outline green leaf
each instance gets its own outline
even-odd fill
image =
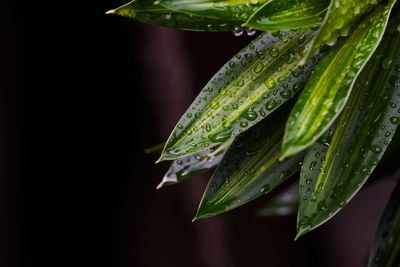
[[[210,149],[191,155],[185,157],[174,161],[161,182],[156,189],[159,189],[164,186],[179,183],[195,175],[199,174],[212,168],[216,166],[220,162],[224,155],[226,151],[232,142],[234,138],[230,138],[225,142]]]
[[[300,203],[298,217],[298,237],[317,227],[335,215],[358,191],[370,175],[381,158],[392,138],[400,122],[399,108],[400,104],[400,65],[393,65],[400,52],[400,33],[396,30],[400,17],[396,23],[392,23],[379,47],[358,78],[347,104],[337,122],[337,129],[330,131],[309,149],[305,157],[300,178]],[[399,57],[396,64],[400,64]],[[325,136],[331,136],[331,140]]]
[[[134,0],[116,9],[108,11],[106,14],[116,14],[124,17],[133,18],[148,23],[171,28],[176,28],[185,30],[206,31],[231,31],[239,27],[241,23],[233,20],[220,18],[212,18],[194,15],[190,15],[172,10],[170,10],[158,4],[153,4],[153,1],[147,0]]]
[[[283,158],[293,155],[313,144],[326,130],[340,113],[347,101],[354,83],[358,75],[378,45],[384,32],[392,5],[378,6],[373,13],[367,16],[348,39],[342,39],[339,45],[332,50],[316,67],[306,86],[300,95],[289,117],[286,127],[283,145]]]
[[[254,13],[244,25],[245,26],[264,31],[273,32],[284,29],[290,29],[309,28],[316,24],[321,23],[324,15],[325,14],[329,4],[329,0],[275,0],[265,4]]]
[[[298,208],[299,203],[298,184],[297,182],[291,185],[272,199],[262,208],[258,210],[256,214],[261,217],[279,216],[283,216],[292,215],[296,213]]]
[[[373,245],[370,252],[368,267],[396,267],[400,266],[400,182],[398,182],[396,187],[392,193],[379,224]]]
[[[278,161],[280,150],[280,145],[283,135],[284,123],[282,118],[288,114],[288,109],[284,110],[280,112],[280,110],[236,138],[219,165],[209,183],[199,206],[195,219],[203,218],[213,216],[222,213],[240,206],[260,196],[269,192],[278,185],[299,170],[303,156],[302,153],[296,156],[282,162]]]
[[[160,5],[170,9],[185,13],[207,17],[214,18],[227,19],[242,22],[246,21],[254,11],[260,7],[265,3],[272,0],[227,0],[223,1],[219,0],[160,0]]]
[[[327,13],[321,26],[317,34],[314,38],[310,45],[310,48],[304,58],[303,63],[307,62],[308,58],[312,55],[316,53],[321,45],[324,44],[334,45],[339,36],[348,36],[351,30],[361,18],[372,10],[375,5],[383,0],[332,0],[329,6]]]
[[[241,51],[219,70],[204,88],[180,120],[169,138],[159,161],[175,159],[198,152],[223,142],[229,138],[235,136],[254,125],[296,94],[302,88],[318,58],[314,58],[305,66],[297,69],[298,61],[302,56],[304,45],[313,37],[314,31],[290,31],[283,34],[274,36],[269,34],[262,35]]]

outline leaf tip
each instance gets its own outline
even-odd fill
[[[104,14],[116,14],[115,9],[113,9],[108,11]]]
[[[159,159],[154,163],[157,164],[161,162],[166,160],[163,156],[162,154]]]
[[[156,186],[156,190],[158,190],[162,188],[163,184],[162,182]]]

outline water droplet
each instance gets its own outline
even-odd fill
[[[209,132],[211,131],[211,126],[208,122],[206,125],[206,131]]]
[[[280,92],[280,94],[283,98],[287,99],[291,97],[291,91],[289,90],[284,90]]]
[[[182,160],[178,160],[176,161],[178,165],[180,165],[184,162]]]
[[[373,153],[378,153],[382,152],[382,148],[377,145],[372,145],[371,147],[371,151],[375,152]]]
[[[183,125],[179,124],[177,126],[178,129],[183,129]]]
[[[212,101],[211,104],[211,108],[215,109],[219,107],[219,102],[216,101]]]
[[[262,64],[258,64],[254,69],[254,72],[257,73],[261,72],[263,70],[264,66]]]
[[[250,36],[251,36],[255,35],[257,31],[255,29],[251,28],[246,28],[245,30],[247,35]]]
[[[249,110],[241,114],[244,117],[248,120],[252,121],[256,119],[258,117],[257,113],[251,110]]]
[[[385,58],[382,63],[382,68],[386,70],[390,68],[392,63],[393,63],[393,59],[391,58]]]
[[[279,54],[279,49],[275,47],[273,47],[270,51],[269,49],[269,54],[274,57],[278,56]]]
[[[267,88],[271,89],[275,87],[276,85],[275,80],[271,78],[267,79],[265,82],[265,86],[266,84]]]
[[[238,37],[242,35],[244,31],[243,30],[241,27],[235,26],[233,31],[231,32],[237,37]]]
[[[245,121],[241,121],[240,124],[240,126],[244,128],[248,126],[248,123]]]
[[[190,118],[192,118],[192,113],[187,113],[187,117]]]
[[[215,134],[211,134],[207,137],[213,142],[221,142],[225,141],[231,137],[232,131],[220,131],[222,132],[213,133]]]
[[[272,100],[267,101],[265,105],[265,108],[269,111],[273,110],[278,104],[275,100],[276,99],[270,99]]]
[[[393,124],[399,124],[400,120],[400,118],[396,116],[394,116],[390,118],[390,122]]]
[[[310,170],[314,170],[317,163],[316,161],[312,161],[310,164],[309,168]]]

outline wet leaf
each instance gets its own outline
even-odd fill
[[[297,211],[299,203],[298,184],[297,182],[292,184],[287,188],[281,192],[275,197],[268,202],[264,207],[258,210],[256,214],[261,217],[280,216],[294,215]]]
[[[295,154],[311,145],[325,132],[342,110],[347,101],[354,83],[358,75],[378,45],[384,32],[392,5],[381,6],[376,7],[374,12],[364,19],[351,36],[347,39],[342,39],[340,42],[316,67],[306,86],[300,95],[290,115],[286,126],[284,140],[282,149],[284,158]]]
[[[397,64],[400,64],[399,54],[400,50],[400,33],[396,30],[400,17],[388,29],[382,42],[359,76],[347,104],[338,120],[336,130],[330,130],[325,135],[331,136],[331,140],[325,136],[309,148],[304,160],[304,164],[302,168],[300,182],[300,205],[298,217],[298,237],[317,227],[332,217],[358,192],[378,163],[391,140],[400,122],[400,115],[399,111],[400,103],[400,65],[394,66],[397,58]]]
[[[373,245],[370,252],[368,267],[396,267],[400,266],[400,182],[398,182],[396,187],[392,193],[384,212],[379,224]]]
[[[223,142],[229,138],[235,136],[254,125],[296,94],[296,92],[302,89],[310,73],[318,58],[313,58],[308,64],[301,68],[297,68],[304,46],[313,37],[313,31],[290,31],[279,35],[263,34],[240,52],[221,68],[204,88],[180,120],[171,135],[163,151],[160,161],[175,159],[198,152]]]
[[[256,11],[253,14],[244,25],[245,26],[264,31],[273,32],[285,29],[290,29],[309,28],[316,24],[321,23],[329,4],[328,0],[278,0],[274,1],[268,2],[261,7]]]
[[[278,161],[280,150],[280,144],[283,136],[284,122],[281,118],[288,114],[288,111],[284,109],[283,111],[279,110],[269,117],[236,138],[217,168],[207,187],[200,204],[195,219],[203,218],[213,216],[222,213],[240,206],[260,196],[269,192],[299,170],[303,156],[302,153],[296,156],[282,162]]]
[[[353,28],[365,14],[371,12],[375,5],[383,0],[332,0],[329,6],[327,13],[321,26],[317,34],[312,41],[310,45],[310,48],[304,58],[304,64],[310,56],[316,53],[321,45],[325,44],[334,45],[338,37],[343,36],[348,36]]]
[[[226,151],[234,139],[232,138],[225,142],[210,149],[191,155],[185,157],[174,161],[161,182],[156,188],[159,189],[164,186],[178,183],[183,181],[187,179],[210,169],[216,166],[220,162],[224,155]]]
[[[254,11],[260,7],[265,3],[272,0],[228,0],[224,1],[218,0],[161,0],[159,4],[169,9],[190,14],[203,16],[205,17],[230,19],[230,20],[243,22],[247,20]]]
[[[108,11],[107,14],[116,14],[124,17],[133,18],[148,23],[171,28],[176,28],[185,30],[206,31],[231,31],[239,27],[241,23],[233,20],[220,18],[211,18],[202,16],[185,14],[185,13],[170,10],[158,4],[153,4],[153,1],[147,0],[134,0],[116,9]]]
[[[224,1],[218,0],[161,0],[160,3],[163,6],[170,9],[190,14],[198,15],[206,17],[230,19],[231,20],[243,22],[251,16],[251,14],[265,3],[272,0],[228,0]]]

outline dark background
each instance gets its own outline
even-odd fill
[[[380,216],[394,184],[393,180],[383,180],[362,191],[334,219],[294,243],[296,217],[270,218],[258,218],[253,215],[255,210],[272,196],[267,196],[226,214],[191,223],[210,173],[193,178],[179,185],[156,191],[155,187],[168,167],[166,163],[154,165],[157,155],[143,155],[144,148],[165,141],[177,121],[202,87],[223,64],[250,41],[250,37],[235,37],[230,33],[195,33],[162,28],[123,18],[103,14],[108,10],[125,3],[119,0],[74,2],[19,2],[7,0],[0,10],[0,133],[0,266],[113,266],[117,267],[138,266],[238,266],[363,266]],[[389,174],[398,167],[398,159],[394,159],[389,165],[381,167],[382,175]]]

